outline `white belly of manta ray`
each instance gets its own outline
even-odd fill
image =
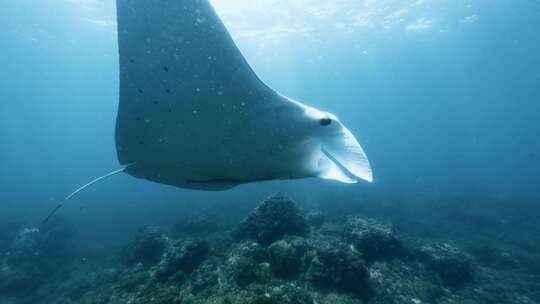
[[[72,197],[86,188],[110,176],[124,172],[135,177],[183,188],[206,190],[225,190],[240,184],[258,181],[315,177],[349,183],[373,180],[371,166],[363,150],[354,135],[334,115],[292,100],[276,92],[260,80],[246,61],[208,0],[117,0],[117,16],[120,65],[120,97],[116,128],[116,144],[119,161],[123,167],[82,186],[67,197],[49,214],[45,222]]]

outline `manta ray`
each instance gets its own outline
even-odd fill
[[[51,214],[60,208],[64,202],[88,186],[111,175],[123,172],[134,177],[182,188],[205,190],[226,190],[241,184],[259,181],[293,179],[314,177],[348,183],[373,180],[371,167],[364,151],[355,137],[334,114],[319,110],[278,93],[263,82],[252,69],[208,0],[117,0],[117,13],[120,78],[119,106],[116,124],[116,145],[118,158],[122,168],[97,179],[78,189],[67,197]]]

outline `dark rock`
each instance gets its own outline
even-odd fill
[[[313,249],[306,254],[303,259],[307,269],[306,278],[319,288],[350,291],[366,297],[369,295],[370,291],[368,280],[370,275],[360,255],[355,249],[340,242],[336,242],[324,240],[319,240],[315,245]]]
[[[440,244],[429,244],[421,246],[418,250],[418,254],[419,258],[426,262],[427,265],[437,273],[438,273],[444,283],[451,287],[462,287],[472,280],[474,272],[472,258],[457,248],[449,244],[444,243]]]
[[[170,245],[157,267],[155,274],[156,278],[161,281],[168,280],[181,281],[188,275],[202,262],[206,259],[209,251],[209,246],[207,242],[198,240],[191,240],[187,241],[178,241]]]
[[[268,248],[270,265],[274,274],[280,277],[289,277],[298,273],[301,265],[301,259],[306,250],[306,245],[304,240],[300,238],[291,238],[286,240],[280,240],[275,242]]]
[[[391,226],[383,224],[371,219],[366,219],[358,217],[352,217],[347,220],[345,227],[345,238],[349,241],[360,251],[366,260],[371,261],[401,256],[404,254],[404,249],[394,230]]]
[[[307,231],[307,224],[303,215],[294,202],[290,199],[278,194],[270,197],[264,201],[244,220],[241,223],[234,233],[235,239],[240,240],[246,239],[250,240],[254,240],[264,245],[268,245],[275,241],[280,239],[287,235],[304,235]]]
[[[155,226],[148,226],[141,229],[126,247],[125,246],[121,253],[121,259],[124,264],[130,265],[134,265],[141,262],[144,266],[152,266],[158,263],[161,259],[170,241],[162,232],[160,228]]]

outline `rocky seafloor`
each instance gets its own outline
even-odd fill
[[[471,206],[465,211],[457,207],[432,209],[419,207],[409,214],[398,208],[391,210],[361,210],[336,213],[300,209],[295,202],[283,195],[274,195],[262,202],[240,222],[230,225],[218,217],[201,216],[184,220],[172,228],[152,226],[143,227],[119,250],[91,256],[70,250],[70,241],[76,234],[67,222],[57,220],[39,228],[10,224],[0,224],[0,304],[50,303],[55,304],[142,303],[213,304],[324,304],[457,303],[540,303],[540,218],[533,212],[517,212],[513,208],[498,210]]]

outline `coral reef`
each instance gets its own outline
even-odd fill
[[[234,233],[235,239],[249,239],[254,240],[264,245],[268,245],[275,241],[280,239],[287,235],[303,235],[307,232],[308,226],[304,215],[300,211],[294,202],[290,199],[280,194],[277,194],[270,197],[261,203],[239,226]]]
[[[200,233],[188,229],[183,233],[154,226],[143,227],[121,250],[79,260],[66,255],[56,258],[66,247],[71,234],[62,224],[45,228],[20,228],[1,235],[6,248],[0,259],[0,303],[19,304],[33,303],[74,304],[130,303],[215,304],[411,304],[490,303],[530,304],[539,303],[540,278],[537,261],[540,255],[528,246],[526,251],[509,245],[495,255],[492,245],[480,246],[480,242],[451,240],[407,235],[383,221],[358,215],[328,217],[316,211],[305,213],[286,197],[273,196],[263,202],[232,230]],[[180,226],[189,227],[183,219]],[[499,265],[498,260],[508,264]]]
[[[292,237],[285,240],[280,240],[273,243],[268,247],[269,262],[272,270],[275,275],[281,277],[289,277],[297,275],[302,265],[301,261],[307,250],[307,246],[306,241],[302,238],[296,237]]]
[[[35,227],[22,227],[12,236],[11,241],[0,257],[0,294],[4,295],[15,296],[25,295],[42,285],[48,283],[51,277],[62,272],[74,257],[73,252],[70,250],[69,241],[74,234],[73,228],[61,221],[56,221],[39,228]]]
[[[120,258],[125,264],[130,265],[141,263],[145,266],[152,266],[159,262],[167,247],[170,240],[162,234],[162,232],[159,227],[153,226],[148,226],[141,229],[140,230],[131,241],[122,251]]]
[[[472,257],[446,242],[441,244],[425,244],[418,249],[418,256],[422,259],[429,265],[429,267],[439,274],[444,283],[452,287],[460,287],[466,284],[472,280],[474,272]]]
[[[313,246],[303,258],[307,266],[306,278],[315,285],[323,289],[329,289],[350,291],[367,297],[370,292],[368,280],[370,275],[360,254],[352,246],[348,246],[342,242],[323,238],[318,238],[313,242]]]
[[[155,270],[155,277],[162,281],[165,280],[170,279],[181,282],[184,278],[192,272],[194,268],[200,264],[207,256],[209,248],[207,242],[200,240],[179,240],[171,243],[168,247],[167,251],[162,258]]]
[[[378,222],[372,219],[369,219],[357,217],[351,217],[346,221],[345,228],[345,238],[355,246],[363,255],[366,260],[371,261],[394,257],[398,257],[404,255],[404,249],[402,244],[392,227]]]

